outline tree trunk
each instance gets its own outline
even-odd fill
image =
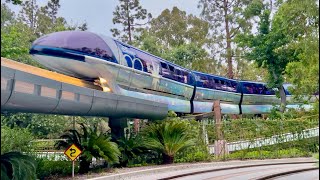
[[[228,4],[227,0],[224,0],[224,5],[223,7],[224,11],[224,15],[226,35],[226,41],[227,46],[226,48],[227,52],[227,56],[228,72],[228,78],[233,79],[233,74],[232,61],[232,57],[231,40],[231,36],[229,27],[228,10]]]
[[[285,111],[286,107],[286,97],[285,90],[282,84],[280,87],[278,87],[280,95],[281,101],[280,108],[280,112],[283,113]]]
[[[174,161],[174,156],[170,156],[166,154],[163,153],[163,164],[172,164]]]
[[[127,15],[128,30],[128,34],[129,38],[128,36],[129,40],[128,38],[128,44],[132,45],[131,44],[131,40],[132,42],[131,35],[131,26],[130,19],[129,6],[127,1],[127,5],[126,3],[127,7],[126,5]]]

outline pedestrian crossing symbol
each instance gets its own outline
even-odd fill
[[[74,161],[82,152],[75,144],[73,144],[68,148],[66,149],[64,153],[70,160]]]

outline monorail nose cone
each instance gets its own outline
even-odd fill
[[[113,54],[109,47],[103,39],[98,35],[94,33],[86,31],[60,31],[62,32],[57,32],[49,34],[39,38],[32,44],[32,48],[30,50],[30,54],[52,55],[53,54],[45,54],[52,51],[49,50],[56,50],[75,54],[82,55],[87,55],[96,57],[104,59],[112,58]]]

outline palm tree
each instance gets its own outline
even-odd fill
[[[67,140],[63,140],[59,141],[54,145],[58,148],[66,148],[73,144],[74,144],[82,150],[82,153],[79,158],[80,162],[80,166],[79,173],[83,174],[89,172],[89,167],[93,157],[97,158],[101,158],[105,159],[109,163],[119,163],[120,152],[116,143],[111,142],[111,137],[105,133],[101,133],[96,129],[98,129],[96,125],[88,129],[84,124],[80,123],[81,127],[83,133],[82,134],[75,130],[68,130],[59,138]]]
[[[22,153],[18,152],[9,152],[1,155],[1,180],[20,179],[32,180],[36,179],[36,161],[31,157],[27,155],[23,155]]]
[[[129,161],[133,159],[139,155],[143,153],[147,153],[147,149],[143,146],[143,140],[140,135],[136,135],[132,134],[131,135],[127,137],[123,137],[120,139],[118,141],[119,150],[121,151],[120,164],[120,165],[125,167],[128,165]]]
[[[149,148],[154,150],[162,154],[164,164],[170,164],[174,162],[174,157],[178,152],[183,150],[191,146],[195,145],[196,140],[191,136],[190,131],[191,128],[186,121],[173,119],[171,120],[166,120],[159,123],[153,123],[148,126],[143,133],[145,138],[144,141],[144,145]]]

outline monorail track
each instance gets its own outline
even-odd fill
[[[17,62],[1,57],[1,112],[21,112],[72,115],[88,116],[107,117],[116,119],[121,118],[161,119],[167,116],[168,108],[167,104],[152,101],[145,99],[141,99],[111,92],[105,92],[101,87],[96,85],[92,82],[86,81],[54,72]]]
[[[57,81],[62,82],[69,84],[71,84],[77,86],[84,87],[92,89],[101,90],[102,92],[102,88],[93,84],[94,83],[90,82],[76,78],[65,75],[47,70],[39,68],[29,65],[25,64],[15,61],[5,58],[1,57],[1,66],[21,71],[38,76],[39,76]]]

